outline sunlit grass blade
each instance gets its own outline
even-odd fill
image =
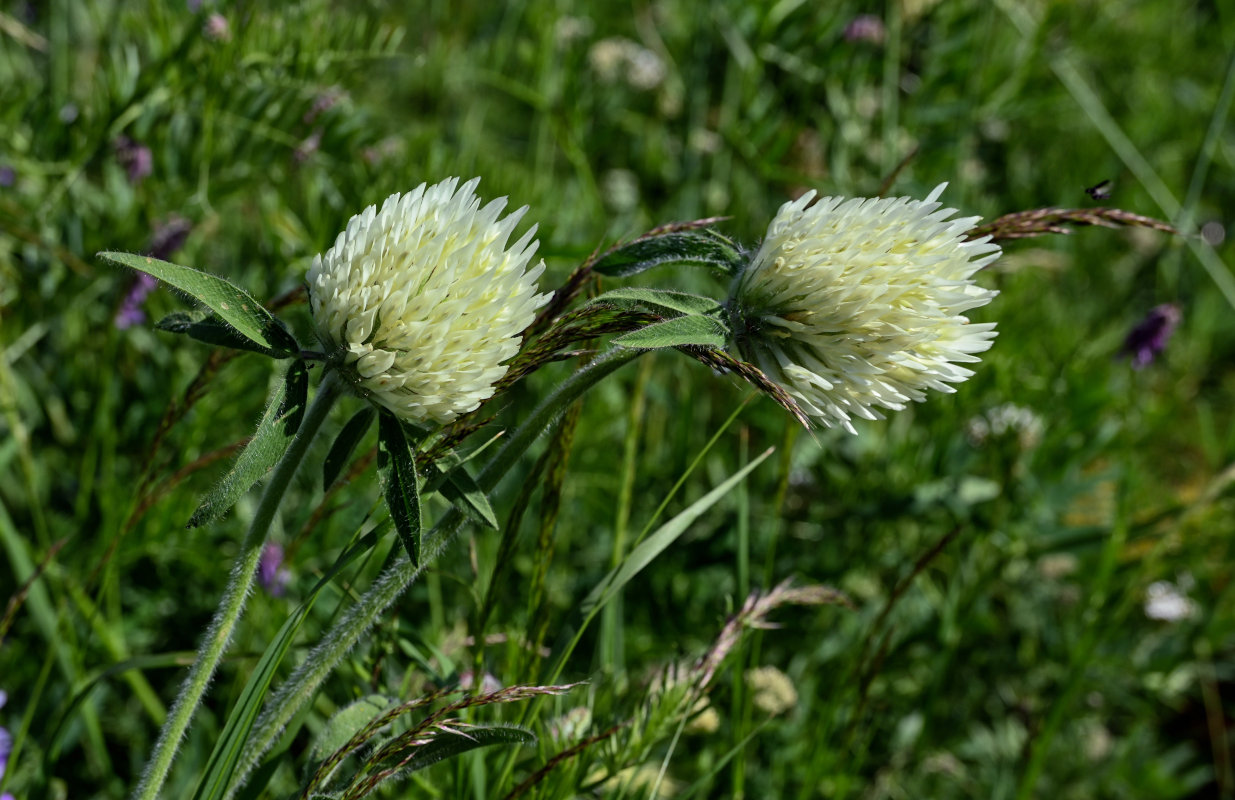
[[[615,594],[685,532],[695,520],[720,500],[738,483],[772,453],[773,449],[769,448],[740,470],[656,530],[631,551],[622,564],[607,574],[582,603],[581,612],[587,616],[610,600]]]

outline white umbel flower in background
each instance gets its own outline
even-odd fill
[[[854,434],[852,418],[881,419],[877,408],[902,410],[907,402],[924,400],[926,389],[954,392],[949,384],[961,382],[974,373],[958,364],[980,361],[974,354],[987,350],[996,334],[993,323],[971,324],[963,313],[987,303],[998,293],[975,285],[973,274],[999,257],[1000,248],[985,238],[966,242],[964,237],[979,218],[948,219],[956,212],[936,201],[946,185],[942,183],[923,202],[909,198],[822,198],[812,205],[813,191],[781,207],[756,255],[736,279],[729,305],[738,353],[783,387],[811,417],[828,426],[837,425]]]
[[[502,197],[483,206],[474,192],[479,177],[460,185],[455,177],[432,186],[423,184],[408,194],[392,194],[378,210],[372,205],[351,219],[330,250],[316,258],[307,275],[313,317],[320,337],[336,364],[363,394],[405,420],[445,424],[472,410],[493,394],[493,385],[508,371],[504,363],[518,352],[522,334],[551,295],[537,293],[537,280],[544,269],[543,261],[527,269],[538,245],[534,227],[508,248],[507,242],[527,206],[499,219],[507,200]]]

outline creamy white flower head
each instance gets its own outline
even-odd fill
[[[986,238],[966,242],[964,236],[979,218],[948,219],[956,212],[936,201],[947,184],[941,184],[923,202],[909,198],[823,198],[811,205],[813,191],[781,207],[757,253],[735,281],[730,307],[737,350],[794,398],[807,414],[827,426],[837,425],[854,434],[852,418],[882,419],[876,408],[902,409],[907,402],[923,400],[926,388],[947,392],[974,373],[958,364],[979,361],[974,354],[987,350],[996,334],[993,323],[971,324],[963,313],[988,303],[998,292],[978,287],[971,277],[998,257],[1001,249]]]
[[[528,266],[537,249],[534,226],[510,247],[506,245],[526,206],[499,220],[507,199],[501,198],[484,205],[474,193],[479,177],[459,186],[455,177],[432,186],[423,184],[410,193],[390,195],[378,211],[373,205],[351,219],[330,250],[316,258],[307,275],[313,316],[321,339],[347,377],[373,401],[408,421],[446,423],[472,410],[494,393],[493,385],[508,371],[503,363],[518,352],[522,333],[551,295],[536,293],[536,281],[545,268],[542,260],[529,271]]]

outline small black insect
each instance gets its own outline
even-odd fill
[[[1110,180],[1104,180],[1099,183],[1091,187],[1086,188],[1085,191],[1091,198],[1097,201],[1108,200],[1111,196],[1111,187],[1112,185]]]

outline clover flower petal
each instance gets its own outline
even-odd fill
[[[453,178],[432,186],[423,184],[409,193],[391,195],[380,207],[371,206],[351,219],[330,250],[316,258],[307,275],[313,316],[318,332],[332,359],[362,394],[407,421],[446,423],[472,410],[494,393],[493,385],[507,372],[505,362],[518,352],[521,335],[550,296],[536,292],[543,261],[527,269],[536,251],[535,226],[509,247],[507,242],[527,207],[501,218],[505,197],[483,205],[474,192],[479,177],[461,185]]]
[[[952,385],[974,374],[960,364],[979,361],[975,354],[987,350],[996,334],[993,323],[971,324],[964,313],[989,302],[998,293],[975,285],[973,274],[999,257],[1000,248],[985,238],[969,241],[964,237],[978,218],[949,219],[955,212],[936,201],[946,185],[940,185],[923,201],[907,198],[823,198],[812,204],[814,191],[780,208],[760,248],[735,281],[730,304],[736,350],[786,390],[816,421],[854,433],[852,418],[876,419],[882,416],[877,409],[902,409],[907,402],[924,400],[926,389],[953,392]]]

